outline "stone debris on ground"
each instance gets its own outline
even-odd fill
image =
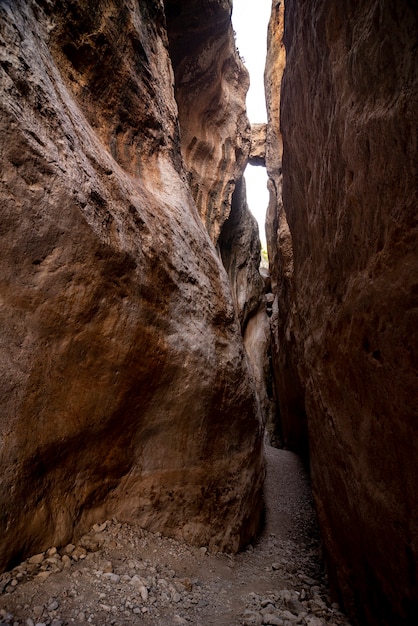
[[[286,451],[268,448],[267,511],[265,528],[259,540],[238,555],[212,554],[205,546],[195,547],[113,519],[96,525],[75,544],[51,548],[26,560],[0,576],[0,626],[68,626],[77,625],[118,626],[139,624],[161,626],[178,625],[213,626],[349,626],[347,619],[330,597],[325,575],[321,567],[321,556],[313,509],[306,478],[297,457]],[[283,482],[274,488],[280,468]]]

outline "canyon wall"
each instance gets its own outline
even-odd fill
[[[0,339],[2,350],[0,386],[2,413],[0,437],[0,568],[51,545],[64,544],[85,531],[94,522],[114,515],[139,521],[143,526],[218,549],[237,550],[255,534],[260,519],[263,470],[261,416],[225,271],[200,216],[188,183],[195,175],[183,167],[177,107],[164,8],[159,0],[136,2],[104,1],[29,2],[11,0],[0,5],[2,113],[0,131],[2,162],[0,213]],[[207,172],[217,190],[206,223],[213,239],[227,215],[227,200],[248,156],[244,107],[245,88],[233,91],[237,106],[232,110],[228,84],[237,80],[231,27],[227,17],[231,3],[218,0],[205,4],[212,16],[220,15],[224,30],[217,44],[216,29],[196,31],[196,24],[207,24],[202,3],[189,2],[194,19],[184,24],[184,34],[204,46],[206,65],[216,67],[212,91],[214,107],[192,111],[190,127],[205,128],[207,145],[216,151],[222,116],[236,120],[228,125],[224,161]],[[167,2],[167,14],[173,19],[174,2]],[[182,129],[189,128],[183,107]]]
[[[166,0],[167,21],[170,51],[175,77],[175,90],[181,133],[181,147],[191,190],[201,217],[214,243],[216,244],[223,224],[229,215],[236,182],[240,179],[248,159],[251,139],[251,130],[245,109],[245,96],[249,86],[249,77],[236,49],[230,18],[232,0]]]
[[[282,200],[282,156],[283,150],[280,126],[280,86],[286,61],[286,53],[282,37],[284,28],[284,1],[276,0],[272,5],[272,11],[268,28],[267,55],[265,73],[265,84],[268,122],[266,136],[266,166],[269,179],[268,184],[270,198],[266,218],[266,230],[272,290],[275,295],[270,323],[271,335],[272,366],[277,395],[279,414],[277,418],[277,427],[284,446],[299,453],[306,458],[308,454],[308,433],[303,386],[298,368],[300,361],[296,339],[297,325],[295,310],[293,255],[293,245],[286,214]]]
[[[286,1],[284,38],[286,61],[281,90],[280,126],[283,139],[283,205],[278,200],[275,213],[269,217],[272,272],[285,269],[282,277],[274,275],[277,303],[276,369],[284,392],[289,389],[288,415],[291,419],[293,390],[301,386],[300,402],[307,408],[313,487],[332,586],[357,624],[403,626],[414,624],[418,613],[417,555],[418,545],[418,500],[415,493],[418,480],[417,331],[418,324],[417,192],[418,170],[417,148],[418,104],[417,13],[411,2],[344,1]],[[267,149],[267,164],[275,186],[279,176],[281,149],[278,134],[278,103],[282,70],[279,55],[277,69],[272,55],[266,73],[270,110],[268,141],[277,141],[273,151]],[[280,33],[275,30],[276,48],[280,46]],[[273,16],[281,3],[273,1]]]

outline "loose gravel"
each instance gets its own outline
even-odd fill
[[[67,626],[71,625],[124,626],[132,625],[155,626],[259,626],[349,626],[347,619],[330,597],[323,569],[318,535],[307,475],[298,457],[290,452],[267,447],[266,452],[268,471],[265,489],[266,509],[266,522],[264,530],[257,542],[238,555],[211,554],[206,546],[196,547],[112,519],[96,525],[75,544],[51,548],[28,559],[0,577],[0,626]]]

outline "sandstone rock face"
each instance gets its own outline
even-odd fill
[[[251,132],[245,108],[245,96],[249,86],[249,77],[236,49],[230,18],[232,7],[232,0],[166,0],[167,22],[171,56],[175,75],[175,96],[178,103],[182,153],[188,173],[191,190],[200,214],[212,240],[216,244],[223,224],[229,215],[234,188],[246,165],[250,148]]]
[[[266,140],[267,124],[263,123],[251,124],[251,143],[249,159],[249,164],[256,166],[265,166]]]
[[[269,322],[266,311],[265,293],[265,282],[260,273],[260,251],[261,247],[257,222],[249,210],[246,198],[245,178],[243,176],[237,183],[233,196],[230,215],[224,223],[218,241],[218,245],[222,260],[229,277],[233,301],[237,316],[239,320],[246,350],[250,363],[255,382],[264,423],[273,421],[271,414],[275,412],[275,403],[268,391],[267,384],[270,378],[270,363],[269,359],[270,345],[270,337]]]
[[[136,3],[113,1],[91,3],[81,0],[58,3],[11,1],[0,6],[2,111],[0,133],[2,156],[0,219],[0,338],[2,349],[0,388],[2,412],[0,443],[0,567],[49,546],[66,543],[97,521],[113,515],[139,521],[144,527],[215,547],[236,550],[255,533],[261,511],[262,437],[258,405],[230,295],[228,279],[199,216],[182,167],[176,106],[162,3],[152,0]],[[226,53],[213,87],[214,102],[229,66]],[[212,10],[223,12],[223,2],[211,2]]]
[[[283,203],[288,232],[281,249],[280,237],[272,237],[278,259],[293,249],[290,284],[276,282],[279,316],[285,316],[278,339],[282,371],[287,358],[296,367],[306,395],[313,485],[332,583],[357,623],[398,626],[414,624],[418,610],[417,554],[418,544],[418,502],[415,491],[418,479],[417,364],[417,156],[418,68],[416,48],[417,14],[410,2],[382,3],[366,0],[357,3],[302,0],[286,4],[285,23],[286,66],[281,91],[281,127],[283,138]],[[281,70],[269,66],[268,70],[277,100]],[[272,99],[271,117],[277,120],[277,109]],[[280,230],[281,208],[274,227]]]
[[[282,138],[280,128],[280,85],[285,65],[286,55],[282,37],[284,26],[284,2],[275,0],[272,5],[272,12],[269,24],[265,81],[268,122],[266,136],[266,165],[269,178],[268,185],[270,196],[266,219],[266,229],[272,290],[276,295],[271,319],[272,361],[279,410],[278,427],[282,441],[285,447],[300,453],[306,457],[308,453],[308,432],[303,387],[298,369],[299,360],[295,336],[296,331],[293,259],[293,243],[282,201]]]
[[[256,313],[263,299],[264,289],[264,281],[259,272],[261,247],[257,222],[247,206],[245,180],[243,176],[238,182],[233,195],[230,215],[224,224],[218,241],[218,245],[222,260],[230,281],[233,301],[243,334],[250,317]]]

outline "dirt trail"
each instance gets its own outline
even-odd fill
[[[140,624],[146,626],[190,625],[195,626],[226,626],[251,625],[291,626],[296,623],[305,626],[349,626],[346,618],[329,599],[325,578],[321,569],[320,549],[308,478],[298,457],[290,452],[268,447],[266,451],[268,470],[265,489],[266,509],[266,525],[257,543],[238,555],[210,554],[205,547],[198,548],[113,520],[96,526],[75,545],[57,550],[53,547],[42,555],[36,555],[13,570],[0,576],[0,625],[30,626],[99,625],[118,626]]]

